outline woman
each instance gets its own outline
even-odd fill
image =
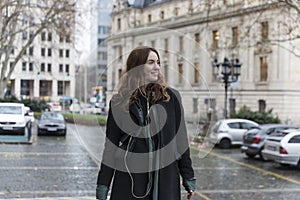
[[[183,110],[179,93],[175,90],[167,87],[160,72],[160,60],[158,52],[154,49],[150,47],[137,47],[129,55],[126,64],[126,71],[122,78],[118,94],[114,95],[111,101],[108,116],[106,134],[106,140],[100,170],[98,176],[96,194],[97,199],[106,200],[109,189],[112,181],[111,200],[133,200],[137,199],[150,200],[181,200],[180,187],[180,174],[183,180],[183,185],[188,193],[188,199],[191,199],[196,188],[196,181],[192,167]]]

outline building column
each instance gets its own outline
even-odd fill
[[[15,91],[14,89],[15,95],[18,99],[19,98],[21,97],[21,79],[17,78],[15,78]]]
[[[52,98],[57,98],[58,94],[58,81],[57,80],[53,80],[52,83],[52,95],[51,93]]]
[[[33,94],[34,92],[33,96],[36,98],[39,98],[40,84],[39,85],[40,81],[40,80],[41,79],[38,78],[34,79]]]

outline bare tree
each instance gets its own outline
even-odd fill
[[[285,3],[293,8],[300,14],[300,1],[298,0],[279,0],[279,2],[285,2]]]
[[[22,60],[27,49],[36,41],[38,37],[43,31],[47,30],[54,32],[60,36],[69,36],[73,30],[73,28],[75,17],[75,0],[38,0],[34,1],[26,0],[0,0],[0,71],[0,97],[4,98],[4,92],[8,82],[18,62]]]

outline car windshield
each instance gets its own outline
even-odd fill
[[[64,120],[64,118],[62,114],[57,112],[50,112],[46,113],[43,113],[41,117],[41,120]]]
[[[298,129],[285,129],[287,130],[282,130],[271,133],[270,136],[281,136],[282,137],[293,131],[296,131]]]
[[[0,114],[18,114],[16,115],[22,114],[22,107],[20,106],[0,106]]]

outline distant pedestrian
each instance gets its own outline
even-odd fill
[[[110,200],[135,200],[139,199],[148,200],[181,200],[180,174],[182,178],[182,183],[187,191],[187,198],[191,199],[196,188],[196,182],[192,165],[183,109],[179,92],[167,86],[163,79],[160,69],[160,58],[157,50],[150,47],[139,47],[132,50],[128,57],[126,64],[126,70],[117,94],[111,99],[107,122],[106,139],[101,165],[98,176],[96,194],[97,199],[103,200],[107,200],[107,195],[111,185],[111,191]]]

